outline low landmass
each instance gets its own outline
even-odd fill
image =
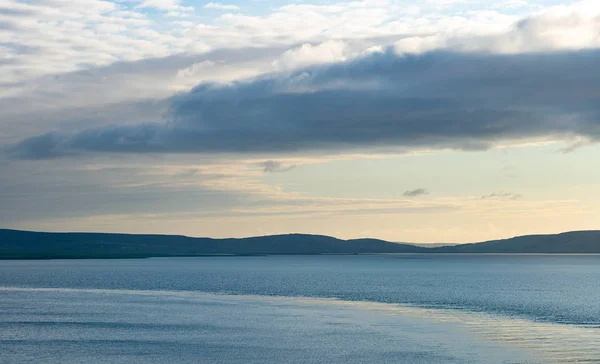
[[[105,233],[57,233],[24,231],[5,229],[0,229],[0,259],[73,259],[110,258],[135,258],[191,256],[240,255],[295,255],[340,254],[441,253],[570,253],[584,254],[600,253],[600,231],[576,231],[550,235],[531,235],[477,243],[428,247],[406,243],[398,243],[375,239],[358,239],[344,240],[322,235],[293,234],[223,239],[199,238],[176,235],[121,234]]]

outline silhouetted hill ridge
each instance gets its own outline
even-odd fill
[[[128,258],[219,255],[316,254],[372,254],[395,253],[600,253],[600,231],[577,231],[551,235],[531,235],[476,243],[430,248],[403,243],[394,243],[378,239],[366,238],[345,240],[323,235],[292,234],[216,239],[203,237],[197,238],[177,235],[98,233],[61,233],[39,232],[0,229],[0,259],[101,258]]]
[[[534,235],[519,236],[507,239],[495,240],[477,243],[463,244],[450,247],[445,247],[437,248],[438,252],[461,253],[600,253],[600,231],[596,230],[590,230],[588,231],[575,231],[556,234]]]

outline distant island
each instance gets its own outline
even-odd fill
[[[358,239],[344,240],[322,235],[293,234],[238,238],[215,239],[211,238],[198,238],[176,235],[119,234],[107,233],[63,233],[35,232],[4,229],[0,229],[0,259],[55,259],[132,258],[237,255],[306,255],[329,254],[375,254],[398,253],[574,253],[582,254],[600,253],[600,231],[576,231],[550,235],[528,235],[507,239],[468,244],[428,247],[406,243],[397,243],[376,239]]]

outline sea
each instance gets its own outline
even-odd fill
[[[424,363],[600,363],[600,255],[408,255],[246,256],[96,260],[42,260],[0,261],[0,363],[277,363]]]

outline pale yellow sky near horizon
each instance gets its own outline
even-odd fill
[[[215,180],[219,190],[230,183],[232,191],[246,189],[252,202],[242,200],[227,208],[218,208],[212,213],[195,205],[193,197],[186,199],[185,195],[194,189],[198,172],[190,173],[176,183],[146,181],[147,185],[153,185],[167,190],[183,189],[183,202],[171,212],[160,212],[166,206],[158,204],[132,214],[101,214],[84,217],[53,218],[49,217],[35,221],[10,224],[6,227],[53,231],[84,231],[177,234],[214,237],[234,237],[294,233],[324,234],[344,239],[370,237],[399,242],[432,243],[462,243],[489,240],[531,234],[546,234],[577,230],[600,229],[600,171],[589,166],[600,157],[600,145],[588,146],[566,154],[561,152],[562,142],[540,145],[502,148],[479,152],[433,151],[404,156],[382,156],[367,158],[334,159],[326,162],[311,160],[280,173],[263,173],[259,167],[251,165],[223,166],[221,171],[227,177]],[[181,167],[168,170],[168,177],[182,176]],[[423,188],[425,193],[415,196],[404,196],[405,192]],[[129,196],[127,185],[120,181],[124,196]],[[206,188],[208,182],[201,182],[199,186]],[[106,173],[111,167],[99,168]],[[146,178],[153,175],[145,171]]]

